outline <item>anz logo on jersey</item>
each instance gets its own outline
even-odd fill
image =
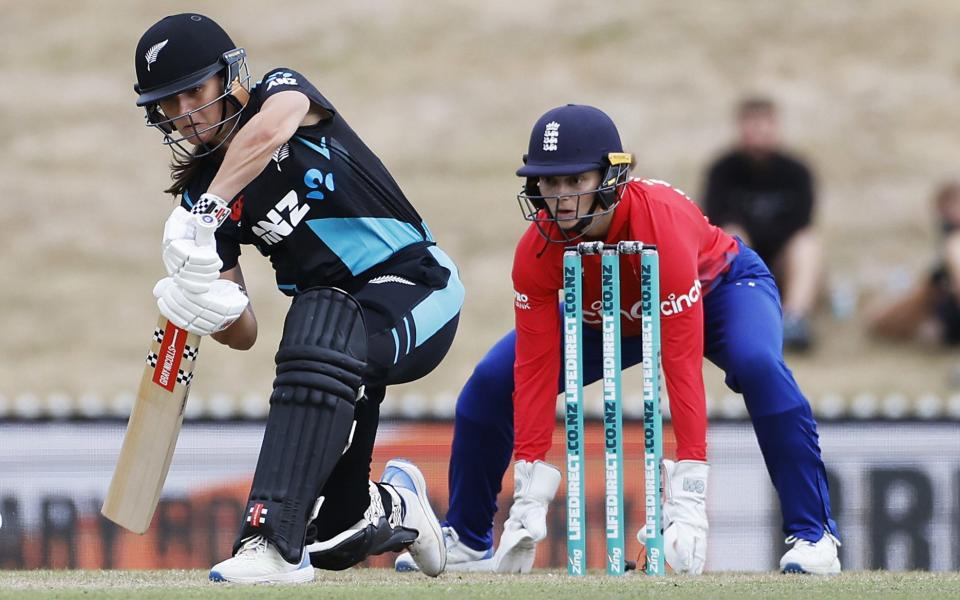
[[[291,234],[296,226],[301,222],[310,209],[309,203],[301,204],[296,190],[290,190],[267,214],[265,219],[259,221],[252,228],[253,233],[260,237],[266,244],[271,245],[281,241]],[[308,200],[325,200],[328,193],[335,191],[334,176],[332,172],[325,173],[319,169],[311,168],[305,172],[303,179],[304,183],[310,190],[305,195]]]
[[[290,72],[278,72],[270,75],[266,81],[268,91],[276,86],[283,85],[297,86],[297,81]]]
[[[261,220],[251,228],[253,233],[260,237],[266,244],[271,245],[281,241],[291,234],[296,226],[302,221],[304,216],[308,213],[310,208],[309,204],[300,205],[296,190],[290,190],[267,214],[265,220]]]

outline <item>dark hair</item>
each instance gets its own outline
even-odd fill
[[[219,155],[211,155],[195,156],[197,149],[189,158],[184,158],[180,157],[175,154],[170,166],[171,170],[171,177],[173,184],[163,192],[169,193],[176,197],[182,196],[190,182],[195,176],[210,165],[220,161]]]
[[[738,103],[736,113],[738,118],[743,118],[756,115],[772,115],[776,113],[776,105],[774,101],[768,97],[762,96],[751,96],[743,99]]]

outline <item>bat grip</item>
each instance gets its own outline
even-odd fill
[[[211,214],[208,213],[204,214],[200,214],[196,216],[196,227],[195,242],[200,246],[210,246],[214,244],[214,234],[219,225],[218,220]]]

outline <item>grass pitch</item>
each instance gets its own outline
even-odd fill
[[[447,574],[435,579],[413,574],[400,574],[384,569],[356,569],[341,573],[318,572],[317,580],[311,584],[296,586],[258,586],[254,588],[207,582],[206,571],[0,571],[0,598],[56,598],[61,599],[122,598],[155,599],[186,598],[246,598],[294,600],[322,598],[326,600],[350,599],[431,600],[437,598],[473,599],[584,600],[659,598],[701,600],[717,598],[775,598],[779,600],[800,600],[874,598],[916,599],[960,597],[960,573],[920,573],[858,572],[827,578],[794,575],[725,573],[694,578],[668,577],[655,579],[633,574],[618,578],[609,578],[600,574],[574,579],[561,572],[545,571],[525,576],[502,576],[486,574]]]

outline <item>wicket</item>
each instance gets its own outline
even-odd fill
[[[586,523],[583,402],[582,331],[582,255],[601,255],[602,357],[605,499],[606,569],[607,575],[622,575],[625,571],[625,517],[624,513],[620,317],[620,255],[640,255],[641,319],[643,360],[642,369],[644,416],[645,527],[646,571],[647,575],[664,575],[660,496],[660,464],[662,457],[662,421],[660,411],[660,381],[659,259],[656,247],[639,242],[626,241],[607,246],[601,242],[583,242],[565,249],[563,263],[564,301],[563,305],[565,430],[566,448],[568,574],[583,576],[586,572]]]

